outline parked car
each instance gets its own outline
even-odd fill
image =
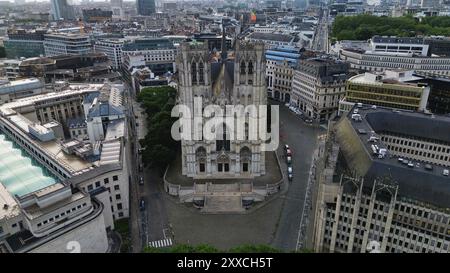
[[[287,151],[285,150],[289,149],[289,145],[287,144],[284,145],[284,150]]]
[[[291,156],[287,156],[286,159],[286,161],[288,165],[292,164],[292,157]]]
[[[291,174],[292,176],[293,172],[293,169],[290,165],[288,168],[288,175]]]
[[[141,211],[145,210],[145,201],[146,200],[142,199],[140,201],[140,209]]]
[[[289,182],[292,182],[293,178],[293,174],[288,174],[288,178]]]
[[[449,170],[448,169],[444,169],[443,171],[443,175],[445,176],[449,176]]]
[[[286,150],[286,155],[288,156],[292,156],[292,152],[290,148],[289,148],[287,149]]]
[[[291,105],[288,103],[286,103],[285,106],[288,107]]]
[[[144,185],[144,180],[142,176],[141,176],[139,181],[139,185]]]

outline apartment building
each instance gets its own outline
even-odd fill
[[[352,111],[335,123],[329,132],[326,146],[330,147],[325,168],[320,174],[314,224],[314,247],[316,251],[329,252],[371,252],[375,248],[377,252],[406,253],[450,253],[450,220],[448,179],[450,143],[449,135],[450,119],[445,116],[433,116],[422,113],[378,107],[374,108],[368,104],[360,107],[355,106]],[[358,109],[358,114],[354,114],[354,109]]]
[[[336,114],[339,106],[339,101],[345,96],[345,86],[348,75],[348,64],[326,56],[300,60],[298,68],[294,73],[292,85],[292,96],[291,100],[305,115],[314,120],[322,122],[331,118]]]
[[[425,83],[420,83],[421,78],[414,75],[414,71],[397,69],[398,70],[387,70],[384,72],[367,72],[363,74],[356,75],[348,79],[346,86],[346,92],[345,96],[339,103],[339,114],[348,112],[357,103],[369,104],[379,106],[418,111],[424,111],[427,106],[428,98],[430,94],[430,87]],[[418,83],[412,83],[417,80]]]
[[[73,33],[50,33],[44,35],[44,46],[45,56],[49,57],[54,56],[60,55],[75,54],[86,54],[92,51],[92,46],[91,41],[89,36],[85,34]]]

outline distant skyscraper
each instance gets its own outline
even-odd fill
[[[118,19],[123,19],[124,14],[123,9],[123,0],[111,0],[111,9],[113,13],[113,18]]]
[[[74,10],[72,6],[68,4],[67,0],[51,0],[51,13],[54,20],[58,20],[62,18],[66,20],[71,20],[75,19],[75,15]]]
[[[141,15],[147,16],[152,14],[155,13],[155,0],[137,0],[136,4],[137,8],[137,12],[140,16]]]

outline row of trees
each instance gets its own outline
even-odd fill
[[[227,251],[222,251],[210,245],[206,244],[202,244],[194,246],[185,244],[180,244],[167,248],[158,248],[148,247],[144,248],[144,253],[282,253],[283,251],[272,247],[268,245],[245,245],[239,246],[232,248]],[[296,252],[300,253],[309,253],[313,251],[308,250],[304,249]]]
[[[450,36],[450,16],[437,16],[425,17],[420,21],[410,15],[401,17],[381,17],[370,15],[359,15],[355,16],[337,16],[332,27],[332,37],[337,40],[366,40],[375,35],[388,36],[411,37],[419,35],[437,35]]]
[[[145,88],[138,94],[137,101],[141,103],[147,114],[147,124],[148,132],[145,138],[140,143],[145,150],[142,156],[144,164],[147,165],[158,168],[162,171],[175,158],[179,144],[171,137],[171,129],[172,125],[176,120],[176,118],[171,117],[171,111],[175,104],[176,94],[176,90],[175,88],[168,86]]]

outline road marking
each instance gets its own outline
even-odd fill
[[[149,246],[156,248],[159,248],[172,246],[173,242],[172,242],[171,238],[166,238],[168,239],[165,239],[149,242]]]

